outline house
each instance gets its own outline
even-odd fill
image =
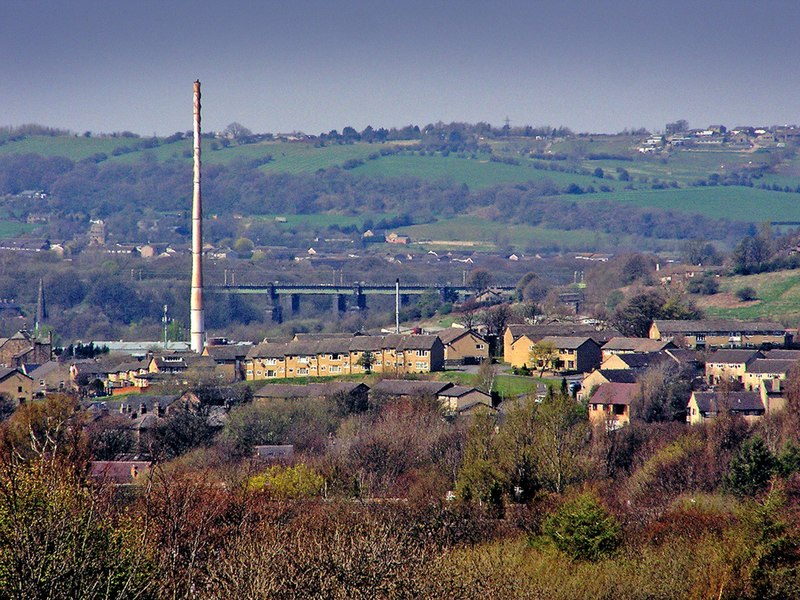
[[[675,348],[675,345],[670,341],[655,340],[648,338],[622,337],[614,337],[602,346],[603,361],[604,360],[616,354],[660,352],[668,348]]]
[[[52,360],[39,365],[23,365],[22,370],[32,378],[33,384],[34,395],[39,396],[43,396],[49,393],[62,392],[68,388],[70,379],[70,370],[68,364]]]
[[[581,373],[587,373],[599,367],[602,361],[602,354],[599,343],[589,337],[572,337],[548,336],[540,340],[539,345],[552,348],[554,352],[551,356],[535,358],[530,357],[531,367],[535,369],[542,369],[560,373],[576,372]]]
[[[205,346],[201,355],[212,358],[217,366],[217,370],[224,373],[226,379],[233,381],[238,380],[243,378],[243,372],[247,354],[252,345],[248,344],[216,344]]]
[[[370,391],[370,398],[377,399],[389,397],[404,398],[419,398],[424,397],[439,398],[442,393],[455,385],[451,382],[446,382],[419,380],[410,380],[384,379],[375,384]]]
[[[705,369],[705,373],[706,379],[709,385],[713,385],[718,384],[723,381],[737,381],[744,384],[744,377],[750,363],[754,362],[757,358],[763,358],[763,354],[757,350],[735,349],[723,349],[708,354],[706,358]]]
[[[522,324],[512,324],[507,326],[503,336],[504,361],[515,367],[530,366],[531,359],[530,354],[535,344],[548,336],[575,337],[589,337],[599,344],[606,343],[612,338],[620,334],[613,330],[598,330],[589,325],[556,323],[534,325]]]
[[[587,397],[596,388],[605,383],[622,383],[631,384],[636,383],[641,372],[633,369],[620,369],[606,370],[601,368],[593,371],[585,376],[581,384],[581,389],[577,395],[577,399],[580,401]]]
[[[443,409],[447,415],[452,416],[460,415],[473,412],[480,408],[492,409],[492,400],[490,394],[473,387],[460,386],[454,385],[439,392],[437,396],[442,405]]]
[[[770,322],[751,322],[731,320],[654,320],[649,332],[650,339],[665,340],[675,340],[678,345],[694,348],[746,348],[750,347],[759,348],[763,346],[784,346],[791,342],[791,337],[780,323]]]
[[[42,339],[24,329],[7,338],[0,338],[0,365],[7,367],[21,367],[24,363],[37,364],[42,364],[49,361],[52,357],[52,342],[50,338]]]
[[[148,476],[151,468],[151,461],[91,461],[90,466],[90,475],[94,478],[100,481],[117,485],[129,485],[134,484],[141,478]]]
[[[328,400],[333,400],[338,396],[346,396],[350,405],[366,407],[368,403],[368,394],[370,389],[366,384],[358,382],[329,382],[325,383],[315,383],[303,385],[299,384],[267,384],[254,393],[254,399],[258,400],[312,398]]]
[[[786,380],[788,374],[791,368],[798,364],[797,360],[776,359],[764,358],[756,358],[747,365],[743,378],[743,382],[745,390],[752,391],[756,391],[760,389],[763,382],[767,387],[768,391],[773,392],[780,392],[783,385],[781,382]]]
[[[701,392],[696,390],[691,396],[687,405],[687,422],[693,425],[700,424],[707,419],[712,418],[725,411],[742,416],[749,421],[757,420],[765,414],[765,408],[760,392],[746,391],[738,391],[725,393],[710,391]]]
[[[294,456],[294,445],[290,444],[284,445],[257,445],[253,447],[254,458],[267,461],[290,461]]]
[[[641,371],[646,369],[664,364],[677,364],[677,361],[667,352],[649,352],[647,353],[630,353],[614,354],[603,361],[600,367],[603,371],[618,370],[624,370],[628,369]]]
[[[444,346],[444,359],[447,366],[479,364],[489,358],[489,344],[485,338],[471,329],[452,327],[437,333]]]
[[[636,397],[640,394],[641,386],[636,383],[627,383],[607,382],[599,385],[594,393],[588,400],[588,412],[590,422],[594,425],[604,425],[610,430],[615,430],[625,425],[629,424],[631,415],[631,406]]]
[[[4,395],[19,404],[29,402],[33,396],[33,379],[18,369],[14,368],[0,368],[0,394]]]
[[[245,379],[249,380],[317,376],[331,376],[372,372],[398,374],[423,373],[442,370],[444,366],[444,346],[437,335],[408,335],[390,334],[382,336],[371,336],[359,335],[346,338],[334,337],[312,340],[293,340],[287,343],[263,343],[250,348],[245,361]]]

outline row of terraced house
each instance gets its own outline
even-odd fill
[[[391,334],[380,336],[363,335],[342,337],[327,337],[320,339],[296,339],[287,343],[262,343],[255,346],[248,352],[245,363],[245,380],[357,374],[372,372],[396,375],[423,373],[443,370],[445,362],[445,349],[442,340],[437,335],[405,335]]]

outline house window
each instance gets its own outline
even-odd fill
[[[416,369],[419,370],[425,370],[427,366],[425,362],[418,362],[420,361],[416,362]]]
[[[298,368],[297,373],[299,375],[307,375],[308,373],[308,369],[306,368]]]
[[[261,376],[262,375],[262,371],[261,370],[257,370],[256,373],[257,376]]]
[[[476,349],[480,350],[484,350],[485,348],[484,344],[476,344]]]
[[[269,377],[275,377],[276,375],[276,371],[274,370],[267,370],[266,372],[266,376]]]
[[[573,361],[568,361],[568,367],[569,369],[573,369],[575,365],[575,362]]]
[[[324,365],[320,367],[320,371],[326,371],[326,365],[325,367]]]
[[[18,393],[22,393],[23,392],[23,388],[22,386],[18,386]]]
[[[331,366],[330,368],[330,372],[333,373],[339,373],[341,370],[339,366]],[[324,367],[323,368],[324,370]]]

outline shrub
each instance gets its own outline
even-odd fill
[[[757,300],[758,296],[756,291],[753,287],[747,286],[736,291],[736,297],[743,302]]]
[[[619,546],[621,539],[621,528],[616,519],[606,511],[594,494],[585,493],[565,503],[544,522],[543,533],[555,547],[575,560],[595,561],[612,552]]]

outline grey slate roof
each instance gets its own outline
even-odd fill
[[[764,374],[786,374],[792,367],[799,362],[796,360],[774,359],[764,358],[756,358],[747,367],[747,373]]]
[[[654,322],[661,334],[698,333],[716,333],[720,334],[735,333],[777,333],[782,335],[785,331],[785,327],[779,323],[775,322],[742,321],[734,320],[721,320],[655,320]]]
[[[380,381],[372,387],[372,392],[380,394],[402,396],[435,396],[440,394],[445,390],[455,386],[450,382],[429,381],[421,380],[399,380],[385,379]]]
[[[722,410],[727,409],[733,412],[740,411],[764,411],[764,406],[759,392],[753,392],[743,391],[731,392],[724,395],[711,391],[709,392],[694,392],[694,396],[700,411],[704,413],[712,412],[716,413]]]
[[[763,356],[759,351],[751,349],[721,349],[706,355],[706,363],[718,364],[745,364]]]

